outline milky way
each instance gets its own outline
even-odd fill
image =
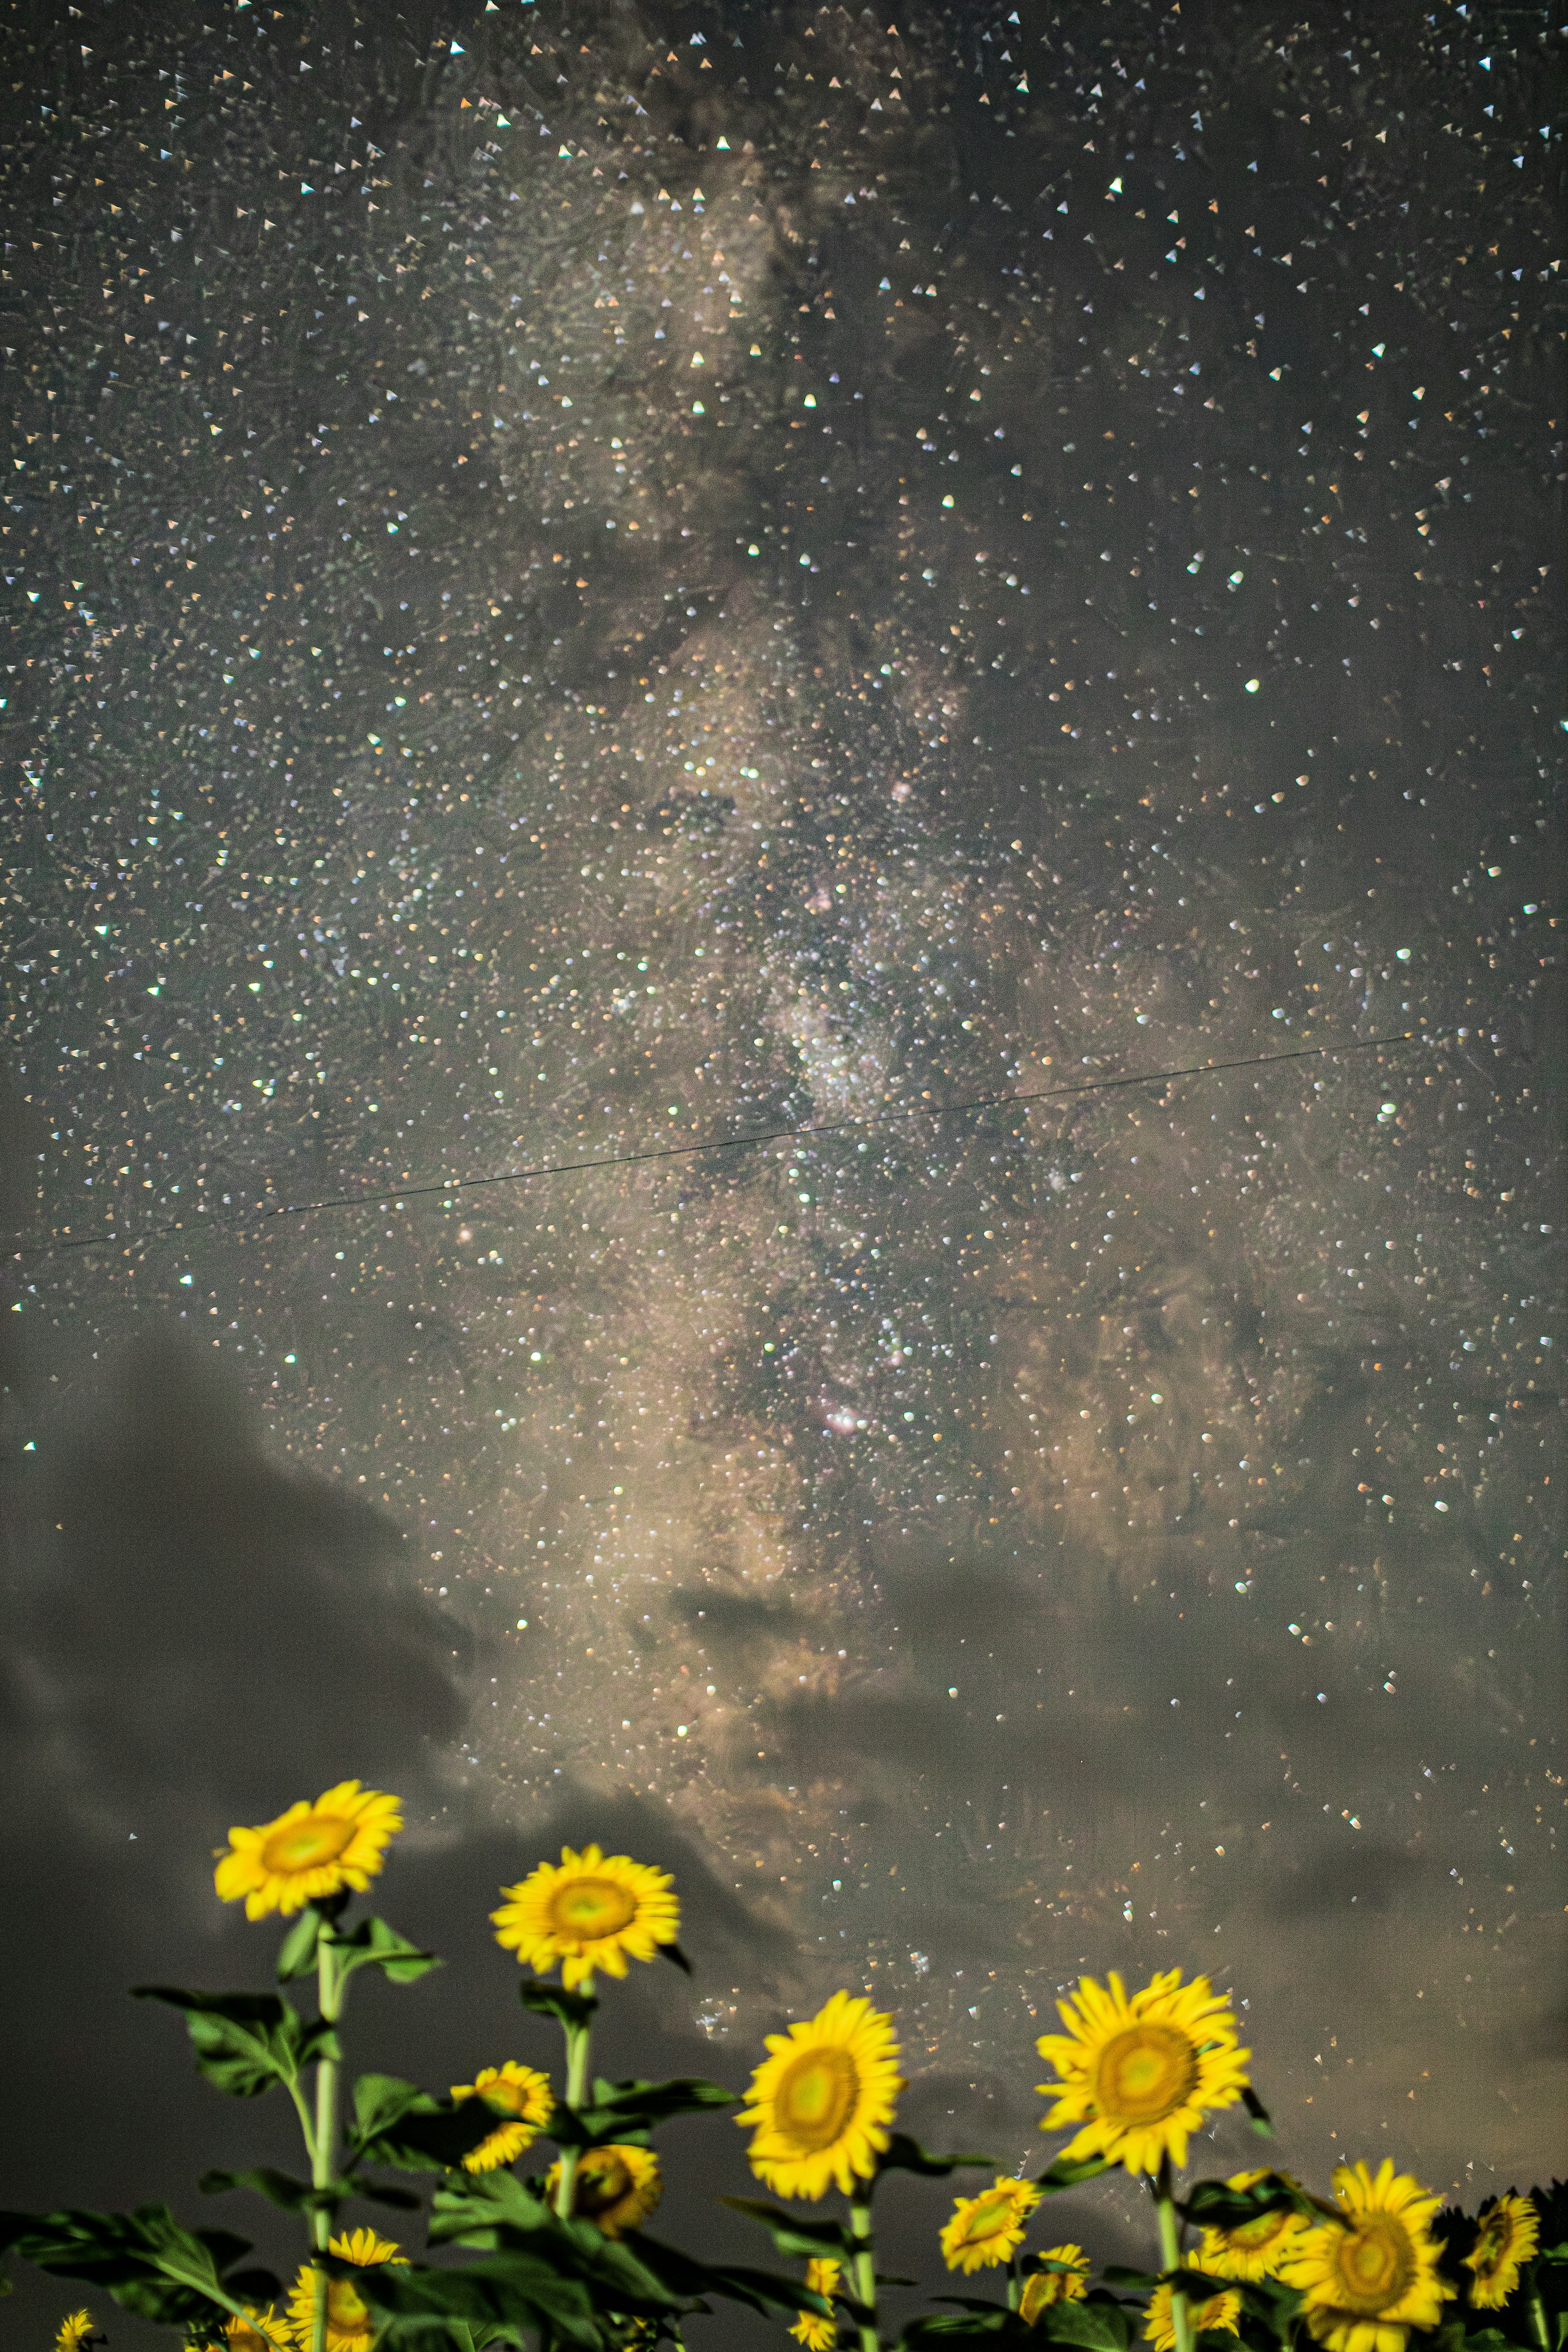
[[[847,1982],[898,2010],[921,2126],[1036,2148],[1033,2038],[1078,1969],[1207,1968],[1235,1989],[1293,2161],[1386,2152],[1472,2197],[1552,2168],[1559,1875],[1560,650],[1561,73],[1533,8],[1020,7],[885,15],[814,7],[131,8],[97,1],[16,37],[4,289],[12,455],[5,519],[11,1293],[7,1452],[23,1884],[112,1885],[126,1928],[24,1938],[43,2163],[10,2202],[149,2194],[129,2137],[83,2159],[103,2079],[63,2014],[149,1969],[255,1971],[214,1912],[202,1859],[226,1829],[349,1771],[410,1792],[410,1869],[472,1906],[563,1833],[618,1835],[700,1880],[696,1986],[658,2012],[687,2061],[739,2078],[763,2029]],[[174,2172],[191,2135],[138,2012],[116,2066]]]

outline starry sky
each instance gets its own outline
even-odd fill
[[[14,5],[5,247],[5,1360],[6,1960],[15,2054],[5,2203],[114,2203],[161,2194],[272,2242],[268,2218],[184,2187],[205,2163],[288,2158],[280,2117],[229,2108],[189,2075],[176,2021],[122,2002],[130,1981],[264,1982],[271,1943],[216,1905],[207,1857],[227,1831],[352,1773],[407,1801],[384,1907],[454,1962],[418,1993],[365,1998],[365,2032],[437,2084],[543,2051],[484,1924],[498,1885],[587,1837],[679,1872],[695,1979],[648,1970],[622,1996],[606,2058],[743,2081],[765,2032],[847,1984],[898,2012],[913,2129],[1019,2162],[1038,2153],[1036,2037],[1080,1969],[1206,1969],[1235,1991],[1293,2165],[1387,2153],[1468,2201],[1563,2167],[1561,2119],[1561,551],[1563,53],[1546,9],[1494,0],[1294,12],[1269,0],[871,7],[450,0],[392,8]],[[709,2235],[712,2189],[744,2187],[736,2135],[693,2125],[669,2231]],[[1100,2252],[1141,2251],[1130,2208],[1083,2191],[1069,2225]],[[900,2261],[929,2269],[939,2192],[910,2187]],[[60,2293],[30,2280],[16,2310],[53,2326]]]

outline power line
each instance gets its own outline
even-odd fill
[[[484,1174],[260,1206],[230,1218],[174,1223],[131,1233],[113,1233],[48,1243],[40,1255],[53,1256],[104,1247],[128,1248],[176,1235],[244,1231],[277,1220],[353,1207],[396,1208],[410,1201],[616,1167],[629,1167],[754,1149],[777,1140],[794,1141],[927,1118],[944,1118],[984,1109],[1031,1105],[1234,1071],[1370,1050],[1421,1038],[1430,1044],[1451,1031],[1394,1033],[1372,1038],[1128,1076],[1027,1092],[977,1096],[956,1103],[923,1105],[805,1127],[776,1129],[732,1138],[531,1166]]]

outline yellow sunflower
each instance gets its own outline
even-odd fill
[[[906,2086],[898,2071],[899,2051],[889,2016],[874,2011],[868,2000],[840,1991],[832,1997],[815,2019],[765,2038],[770,2056],[753,2071],[747,2105],[735,2119],[741,2126],[756,2126],[748,2155],[753,2173],[777,2194],[805,2199],[819,2199],[833,2181],[847,2195],[855,2179],[874,2174],[877,2155],[888,2147],[897,2095]]]
[[[1246,2088],[1247,2051],[1239,2049],[1228,1997],[1215,1994],[1205,1976],[1182,1986],[1180,1969],[1171,1969],[1129,1998],[1114,1971],[1106,1989],[1091,1979],[1081,1979],[1076,1997],[1058,2004],[1068,2033],[1040,2037],[1037,2047],[1058,2072],[1058,2083],[1037,2086],[1057,2103],[1040,2127],[1083,2126],[1063,2152],[1071,2160],[1099,2155],[1133,2173],[1157,2173],[1167,2157],[1178,2168],[1185,2163],[1190,2135],[1200,2127],[1205,2113],[1234,2105]]]
[[[370,2352],[381,2318],[362,2298],[350,2279],[334,2277],[328,2281],[326,2341],[327,2352]],[[362,2228],[330,2240],[330,2252],[364,2270],[386,2263],[407,2263],[395,2242],[381,2239],[372,2229]],[[316,2273],[311,2265],[301,2267],[290,2297],[289,2317],[300,2343],[309,2347],[313,2341]]]
[[[1304,2315],[1312,2337],[1333,2352],[1403,2352],[1411,2329],[1428,2330],[1439,2324],[1442,2302],[1457,2291],[1438,2274],[1438,2249],[1426,2229],[1440,2202],[1408,2176],[1396,2176],[1392,2159],[1384,2158],[1374,2179],[1364,2163],[1336,2168],[1332,2188],[1344,2219],[1309,2230],[1279,2275],[1302,2292]]]
[[[1469,2300],[1477,2308],[1498,2309],[1507,2302],[1518,2286],[1521,2269],[1536,2252],[1539,2238],[1539,2217],[1531,2199],[1509,2193],[1482,2209],[1476,2244],[1463,2260],[1475,2274]]]
[[[997,2177],[992,2188],[972,2198],[956,2200],[952,2215],[941,2232],[942,2252],[948,2268],[966,2274],[1007,2262],[1022,2240],[1030,2213],[1040,2201],[1040,2191],[1029,2183],[1005,2175]]]
[[[255,1921],[275,1911],[288,1916],[309,1902],[350,1888],[362,1893],[382,1868],[388,1842],[404,1826],[398,1798],[366,1790],[354,1779],[328,1790],[311,1805],[301,1800],[268,1825],[231,1828],[229,1849],[220,1850],[215,1879],[217,1895],[226,1902],[245,1898],[247,1917]]]
[[[204,2352],[294,2352],[296,2335],[291,2321],[270,2306],[247,2306],[247,2316],[231,2315],[216,2339],[204,2347]]]
[[[1065,2264],[1063,2269],[1037,2271],[1030,2275],[1025,2284],[1020,2305],[1021,2315],[1029,2326],[1037,2325],[1041,2315],[1058,2302],[1085,2298],[1090,2264],[1081,2247],[1071,2242],[1045,2250],[1042,2259]]]
[[[1194,2267],[1209,2275],[1253,2282],[1279,2275],[1281,2263],[1294,2252],[1313,2224],[1297,2210],[1282,2208],[1232,2228],[1205,2227]],[[1246,2190],[1270,2178],[1268,2168],[1241,2172],[1229,2178],[1225,2186],[1235,2190]]]
[[[1237,2291],[1226,2290],[1203,2302],[1188,2296],[1188,2314],[1194,2340],[1205,2333],[1239,2334],[1238,2324],[1242,2300]],[[1176,2337],[1172,2305],[1173,2290],[1168,2285],[1161,2285],[1154,2290],[1147,2313],[1144,2334],[1158,2352],[1173,2352]]]
[[[91,2313],[84,2307],[68,2315],[62,2323],[57,2336],[55,2352],[81,2352],[81,2347],[94,2341],[102,2342],[107,2339],[94,2336]]]
[[[499,1942],[537,1970],[543,1971],[561,1961],[563,1985],[570,1990],[591,1979],[599,1969],[624,1979],[628,1958],[651,1962],[660,1944],[674,1943],[679,1932],[679,1909],[670,1876],[623,1856],[606,1857],[592,1843],[580,1854],[563,1847],[561,1864],[542,1864],[525,1881],[501,1891],[507,1900],[492,1916]]]
[[[451,2096],[458,2105],[479,2095],[489,2107],[505,2112],[512,2119],[502,2123],[462,2158],[463,2168],[476,2173],[510,2164],[531,2145],[553,2111],[554,2096],[546,2074],[514,2062],[506,2062],[499,2068],[480,2068],[473,2084],[451,2086]]]
[[[580,2158],[574,2187],[574,2218],[592,2220],[606,2238],[616,2239],[647,2217],[660,2202],[663,2183],[658,2159],[650,2149],[634,2145],[611,2145],[588,2149]],[[552,2203],[562,2177],[560,2161],[551,2167],[546,2182],[547,2199]]]
[[[811,2352],[831,2352],[837,2341],[837,2322],[812,2312],[802,2311],[790,2330],[791,2335]],[[808,2263],[805,2282],[806,2289],[829,2298],[838,2290],[842,2267],[837,2260],[812,2259]]]

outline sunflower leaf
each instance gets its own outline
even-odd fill
[[[1239,2189],[1212,2179],[1195,2183],[1185,2200],[1178,2208],[1193,2223],[1232,2231],[1276,2211],[1294,2210],[1318,2220],[1323,2211],[1319,2201],[1278,2173],[1268,2173],[1247,2189]]]
[[[975,2305],[942,2314],[924,2315],[909,2322],[893,2352],[924,2352],[927,2347],[956,2347],[970,2344],[992,2344],[998,2338],[1021,2342],[1032,2341],[1042,2330],[1033,2329],[1015,2313],[1001,2305]]]
[[[282,2210],[294,2212],[335,2211],[350,2192],[351,2184],[342,2179],[319,2188],[268,2166],[235,2170],[216,2169],[203,2173],[196,2185],[203,2195],[219,2195],[239,2188],[248,2188]]]
[[[632,2130],[647,2131],[675,2116],[707,2112],[736,2104],[736,2095],[718,2084],[700,2078],[679,2078],[660,2083],[634,2080],[612,2084],[601,2078],[595,2083],[593,2105],[578,2111],[576,2120],[584,2132],[584,2146],[623,2137]],[[558,2137],[554,2123],[566,2121],[560,2112],[551,2124],[552,2137]]]
[[[1243,2086],[1241,2095],[1254,2132],[1264,2137],[1274,2137],[1274,2126],[1268,2111],[1250,2084]]]
[[[603,2341],[588,2290],[581,2280],[563,2274],[551,2256],[510,2252],[460,2269],[414,2268],[387,2264],[354,2273],[355,2290],[391,2323],[382,2341],[393,2344],[429,2338],[432,2321],[458,2320],[538,2329],[549,2342],[597,2352]]]
[[[850,2260],[858,2250],[846,2227],[835,2221],[808,2222],[764,2200],[724,2196],[720,2202],[767,2228],[779,2252],[815,2259],[830,2258]]]
[[[1103,2266],[1102,2274],[1107,2284],[1127,2287],[1142,2292],[1151,2292],[1162,2284],[1162,2274],[1150,2273],[1142,2269],[1111,2263]]]
[[[386,1921],[374,1916],[360,1921],[351,1934],[342,1937],[332,1931],[328,1939],[340,1957],[339,1964],[344,1977],[364,1966],[379,1967],[391,1983],[408,1984],[444,1964],[438,1957],[424,1951],[398,1934]]]
[[[1037,2323],[1036,2333],[1079,2348],[1079,2352],[1126,2352],[1131,2332],[1129,2313],[1112,2298],[1096,2294],[1083,2299],[1061,2300],[1047,2307]]]
[[[971,2153],[931,2155],[906,2135],[894,2133],[877,2160],[877,2177],[895,2169],[927,2178],[943,2178],[959,2168],[994,2168],[997,2160],[989,2156]]]
[[[521,1979],[519,1986],[519,1998],[523,2007],[532,2012],[553,2016],[563,2027],[580,2029],[591,2021],[599,2006],[598,1996],[571,1991],[538,1978]]]
[[[321,1926],[321,1916],[315,1905],[307,1905],[279,1948],[276,1965],[277,1979],[279,1983],[287,1983],[306,1975],[315,1965]]]
[[[1060,2193],[1099,2177],[1111,2168],[1107,2158],[1098,2156],[1074,2159],[1064,2155],[1057,2158],[1045,2172],[1036,2178],[1034,2185],[1047,2195]]]
[[[496,2127],[496,2115],[482,2099],[458,2105],[395,2077],[374,2074],[358,2077],[353,2089],[354,2120],[347,2134],[349,2156],[353,2165],[385,2165],[405,2170],[442,2171],[456,2166]]]
[[[125,2214],[65,2210],[46,2214],[0,2213],[0,2252],[13,2246],[24,2258],[51,2274],[83,2280],[106,2291],[130,2311],[158,2325],[211,2328],[216,2315],[226,2311],[214,2294],[238,2258],[249,2251],[248,2242],[226,2231],[191,2231],[176,2222],[168,2208],[153,2204]],[[268,2274],[268,2285],[276,2294],[278,2283]]]
[[[322,2021],[308,2021],[277,1994],[219,1994],[147,1985],[133,1989],[133,1997],[157,2000],[183,2011],[200,2072],[218,2088],[237,2098],[259,2095],[279,2083],[292,2087],[304,2071],[322,2058],[341,2055],[332,2027]]]
[[[621,2242],[633,2250],[671,2294],[688,2302],[713,2295],[737,2302],[766,2316],[785,2316],[805,2311],[831,2318],[832,2307],[826,2299],[795,2281],[748,2265],[707,2265],[667,2244],[629,2230]],[[847,2297],[838,2296],[840,2304],[847,2304]]]

